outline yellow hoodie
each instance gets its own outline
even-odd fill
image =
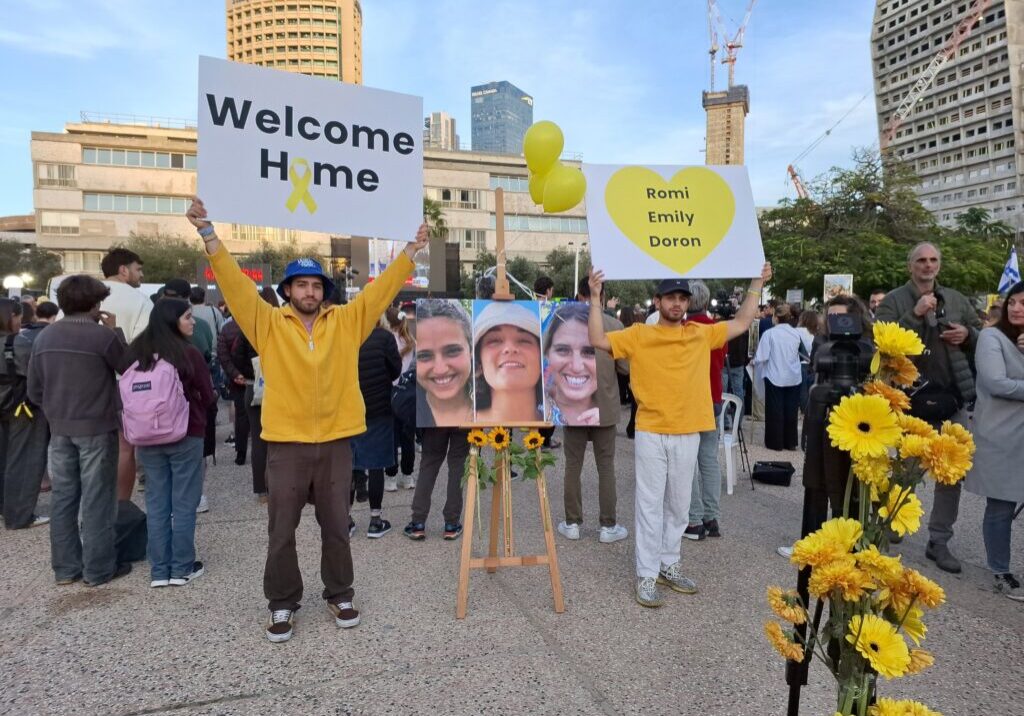
[[[366,432],[365,409],[358,378],[358,355],[360,347],[413,270],[414,264],[403,251],[383,273],[346,306],[333,306],[321,311],[315,320],[311,335],[289,305],[276,309],[260,299],[252,281],[242,273],[236,261],[222,245],[209,259],[219,287],[239,327],[259,354],[266,384],[262,410],[262,438],[270,442],[322,443]]]

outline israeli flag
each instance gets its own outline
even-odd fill
[[[1006,294],[1012,286],[1021,280],[1021,278],[1016,251],[1016,247],[1012,247],[1011,253],[1003,271],[997,291],[1000,294]]]

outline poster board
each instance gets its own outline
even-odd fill
[[[545,403],[545,419],[555,425],[584,426],[597,426],[601,424],[598,403],[598,375],[596,350],[590,342],[588,328],[589,304],[577,301],[557,300],[540,303],[542,331]]]
[[[824,274],[823,301],[827,302],[831,299],[841,295],[853,295],[853,274]]]

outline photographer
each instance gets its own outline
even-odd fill
[[[917,332],[925,346],[925,352],[917,362],[923,384],[912,394],[912,414],[937,426],[948,419],[967,427],[975,396],[974,378],[971,361],[981,324],[970,302],[958,291],[940,285],[937,280],[941,267],[941,252],[932,243],[920,243],[912,249],[908,258],[909,282],[886,295],[876,313],[877,321],[897,322],[903,327]],[[948,545],[958,513],[961,486],[936,483],[934,503],[929,522],[929,540],[925,555],[945,571],[958,574],[961,570],[960,561],[950,552]]]

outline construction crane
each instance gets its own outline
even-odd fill
[[[798,194],[798,198],[809,199],[809,194],[801,179],[796,165],[813,151],[830,136],[835,129],[867,99],[871,92],[866,93],[854,104],[832,125],[827,129],[796,157],[787,167],[787,172]]]
[[[809,195],[797,171],[791,163],[787,168],[788,173],[797,193],[799,199],[809,199]]]
[[[880,149],[885,150],[893,140],[901,125],[912,112],[914,106],[922,97],[948,62],[954,57],[958,49],[991,4],[991,0],[974,0],[966,16],[957,26],[945,44],[928,66],[899,105],[881,133]]]
[[[719,49],[718,34],[725,40],[725,57],[720,61],[728,66],[728,88],[732,88],[734,84],[734,75],[738,49],[743,46],[745,31],[750,19],[753,8],[758,0],[750,0],[742,21],[732,39],[728,39],[728,35],[716,0],[707,0],[708,23],[710,39],[711,83],[710,90],[715,91],[714,72],[715,58]],[[716,24],[718,28],[717,34],[715,30]]]

